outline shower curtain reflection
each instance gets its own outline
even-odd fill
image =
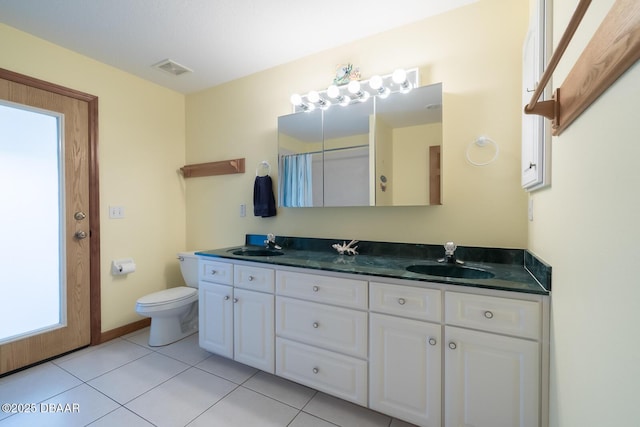
[[[313,154],[309,153],[305,154],[287,155],[281,156],[281,170],[279,198],[279,205],[286,207],[309,207],[313,206]]]

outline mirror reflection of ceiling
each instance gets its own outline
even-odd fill
[[[0,22],[181,93],[191,93],[208,88],[414,22],[473,3],[478,0],[400,0],[373,2],[369,0],[331,0],[311,1],[289,0],[267,1],[243,0],[191,0],[187,1],[165,0],[142,1],[120,0],[66,0],[48,1],[26,0],[0,0]],[[166,59],[172,59],[194,71],[177,77],[150,66]],[[314,29],[310,22],[319,23],[320,27]]]

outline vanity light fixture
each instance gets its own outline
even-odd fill
[[[291,102],[294,107],[294,112],[312,111],[317,107],[325,110],[334,105],[348,106],[354,101],[365,102],[373,96],[384,99],[393,93],[406,93],[419,86],[418,68],[408,69],[410,70],[396,69],[392,74],[384,75],[375,75],[368,80],[362,81],[356,80],[352,80],[347,84],[339,86],[335,84],[330,85],[325,91],[310,91],[305,95],[295,94],[291,96]]]
[[[294,108],[298,108],[303,111],[312,111],[315,109],[315,105],[311,103],[309,104],[305,104],[302,99],[301,95],[300,95],[296,93],[292,94],[290,98],[290,102],[294,105]]]
[[[369,81],[369,85],[375,92],[376,90],[376,95],[383,99],[387,98],[391,92],[389,88],[384,86],[384,83],[382,77],[378,75],[374,75]]]
[[[399,85],[401,93],[408,93],[413,88],[411,84],[408,80],[406,71],[403,69],[397,69],[392,73],[392,78],[393,82]]]
[[[343,95],[340,93],[340,89],[335,85],[330,85],[327,90],[327,94],[330,98],[334,99],[342,106],[347,106],[351,102],[351,98],[347,95]]]
[[[318,92],[316,91],[311,91],[307,94],[307,98],[311,104],[317,104],[321,107],[320,108],[325,110],[329,108],[331,106],[331,102],[329,100],[322,98]]]
[[[356,80],[351,80],[347,87],[347,88],[350,93],[354,95],[354,96],[358,101],[363,102],[367,101],[371,95],[367,92],[362,90],[360,82]]]

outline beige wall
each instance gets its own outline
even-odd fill
[[[638,402],[640,378],[640,342],[637,335],[640,322],[640,280],[637,268],[640,264],[640,229],[637,224],[640,217],[640,169],[638,163],[640,156],[640,124],[637,104],[640,97],[640,64],[636,64],[560,136],[552,139],[552,188],[533,193],[534,219],[529,228],[529,247],[553,266],[551,367],[551,427],[615,426],[639,425]],[[554,75],[554,89],[560,85],[614,2],[607,0],[592,3],[565,56]],[[564,30],[576,4],[574,0],[554,0],[554,46]]]
[[[454,240],[461,245],[525,247],[527,242],[526,195],[520,187],[520,112],[521,50],[527,22],[528,1],[484,0],[452,12],[330,50],[213,88],[187,96],[187,163],[197,163],[245,157],[248,171],[244,174],[196,178],[187,180],[187,244],[193,248],[212,248],[241,244],[245,233],[273,233],[280,235],[432,243]],[[387,74],[397,67],[420,67],[422,85],[442,81],[444,91],[443,206],[362,208],[280,208],[275,218],[255,218],[252,214],[252,194],[255,166],[265,159],[272,165],[272,176],[277,177],[277,116],[292,112],[288,100],[291,93],[322,89],[332,82],[335,65],[348,62],[359,66],[364,79],[374,74]],[[465,149],[479,135],[488,135],[500,144],[500,156],[494,164],[475,168],[465,160]],[[247,204],[248,217],[239,217],[239,206]]]
[[[181,283],[178,263],[175,259],[175,252],[185,249],[185,221],[184,182],[175,171],[184,164],[185,150],[185,101],[183,95],[166,89],[4,25],[0,23],[0,67],[99,96],[99,177],[100,181],[102,330],[106,331],[141,319],[134,311],[136,299],[148,293]],[[137,265],[137,271],[127,276],[113,277],[110,272],[111,259],[133,257]],[[126,218],[116,220],[107,218],[109,204],[124,206]]]

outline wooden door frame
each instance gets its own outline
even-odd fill
[[[89,133],[88,137],[89,181],[89,220],[90,228],[89,232],[90,258],[90,325],[91,345],[102,343],[101,322],[101,307],[100,294],[101,288],[100,265],[100,221],[99,188],[98,133],[98,97],[72,89],[0,68],[0,78],[10,81],[64,96],[87,102],[88,106],[88,125]]]

